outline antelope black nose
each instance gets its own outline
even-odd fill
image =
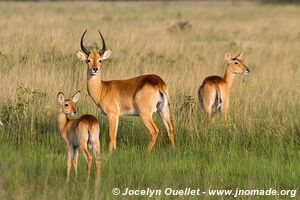
[[[250,69],[248,67],[246,71],[248,72],[246,73],[250,73]]]
[[[75,111],[74,110],[73,115],[77,115],[77,112]]]
[[[92,68],[93,72],[97,72],[98,70],[98,68],[93,68],[93,70]]]

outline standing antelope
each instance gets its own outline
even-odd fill
[[[225,59],[228,61],[227,66],[225,70],[224,77],[216,76],[210,76],[205,78],[203,82],[198,91],[198,96],[200,103],[206,114],[209,122],[213,116],[215,112],[221,113],[223,120],[227,119],[226,118],[227,112],[229,104],[230,91],[236,74],[248,74],[250,71],[248,67],[241,61],[242,53],[241,53],[234,57],[233,58],[228,51],[225,55]]]
[[[151,135],[151,140],[148,146],[148,151],[151,151],[155,143],[159,131],[153,120],[152,115],[154,112],[158,112],[167,130],[170,142],[172,147],[175,149],[173,128],[171,123],[169,111],[169,94],[167,86],[163,80],[158,76],[153,74],[149,75],[144,75],[125,80],[117,80],[105,81],[101,80],[101,67],[104,60],[108,59],[112,52],[111,50],[106,50],[106,45],[103,37],[100,31],[99,32],[102,42],[102,49],[97,52],[91,52],[83,46],[83,39],[87,29],[82,35],[80,44],[82,52],[77,50],[77,57],[81,60],[87,62],[87,86],[89,94],[95,103],[100,109],[102,113],[108,117],[110,141],[108,147],[110,154],[116,147],[116,141],[119,116],[126,115],[140,116]]]
[[[71,165],[72,160],[75,172],[75,176],[77,176],[77,170],[79,147],[84,155],[86,160],[87,166],[87,181],[90,176],[90,171],[92,163],[92,158],[88,150],[88,147],[93,149],[96,161],[97,175],[98,177],[100,173],[100,152],[99,129],[99,124],[97,118],[91,115],[83,115],[77,119],[73,120],[68,117],[77,115],[75,104],[78,100],[80,96],[80,91],[76,92],[71,99],[65,99],[64,94],[61,92],[58,93],[58,100],[61,106],[60,112],[58,116],[58,124],[60,132],[62,137],[65,141],[67,146],[67,172],[66,179],[68,182],[70,173]]]

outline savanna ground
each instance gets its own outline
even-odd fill
[[[299,189],[300,181],[300,89],[300,56],[300,7],[296,5],[264,5],[253,3],[208,2],[148,3],[125,2],[111,3],[86,2],[48,3],[17,3],[1,2],[0,7],[0,64],[1,118],[5,126],[0,129],[0,199],[141,199],[142,197],[115,197],[110,193],[115,186],[123,190],[127,187],[133,189],[198,188],[204,191],[211,189]],[[101,30],[106,39],[107,45],[113,52],[111,59],[104,63],[102,70],[102,79],[123,79],[147,73],[158,73],[169,86],[171,98],[171,109],[175,130],[177,147],[175,151],[171,150],[164,127],[156,114],[155,119],[161,131],[152,154],[145,154],[149,136],[140,119],[133,117],[122,117],[119,126],[116,151],[109,157],[107,152],[108,138],[108,129],[105,117],[101,115],[87,93],[86,84],[86,66],[76,58],[75,52],[79,49],[79,41],[82,33],[87,27],[88,31],[85,42],[87,46],[99,48],[100,40],[97,30]],[[83,92],[78,104],[79,114],[88,113],[97,115],[101,123],[101,184],[96,186],[93,177],[89,184],[85,183],[86,166],[83,157],[80,154],[79,177],[68,184],[64,183],[65,171],[66,148],[57,128],[56,120],[59,109],[56,94],[62,90],[68,97],[78,90]],[[243,51],[246,64],[251,68],[252,72],[246,77],[240,76],[236,78],[231,97],[230,113],[228,122],[207,125],[197,100],[197,90],[204,77],[213,74],[222,74],[225,66],[224,53],[228,50],[234,53]],[[243,196],[238,199],[286,199],[290,196],[278,196],[248,197]],[[227,199],[228,197],[202,195],[193,199]],[[169,197],[161,195],[154,199],[184,199],[188,197]]]

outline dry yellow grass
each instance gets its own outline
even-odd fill
[[[244,108],[259,104],[269,105],[274,103],[276,107],[296,101],[300,95],[298,90],[299,80],[297,76],[299,65],[299,16],[299,8],[292,6],[262,6],[246,3],[238,3],[234,5],[227,3],[220,5],[216,3],[148,3],[94,3],[94,6],[89,6],[85,3],[16,3],[5,3],[1,2],[1,36],[1,99],[13,98],[15,94],[15,86],[19,84],[46,91],[53,96],[60,90],[72,92],[77,89],[86,90],[85,81],[85,66],[76,60],[74,52],[79,49],[79,40],[84,28],[90,29],[87,35],[87,43],[91,46],[99,45],[100,41],[96,31],[100,28],[105,36],[109,48],[113,50],[111,64],[104,65],[103,72],[103,79],[122,79],[146,73],[158,73],[167,81],[171,91],[172,101],[176,101],[184,95],[191,95],[195,97],[196,91],[204,77],[210,74],[222,74],[225,66],[224,55],[225,51],[230,50],[235,53],[244,51],[246,62],[253,70],[249,77],[237,78],[234,89],[232,101],[238,107],[238,97],[243,97],[247,104]],[[170,33],[168,28],[174,23],[186,20],[192,25],[191,29]]]

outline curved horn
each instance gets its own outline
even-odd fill
[[[81,38],[81,40],[80,45],[83,52],[87,55],[91,54],[90,53],[90,51],[84,47],[83,43],[83,39],[87,31],[86,29]]]
[[[102,43],[102,49],[98,51],[100,55],[103,55],[106,49],[106,46],[105,41],[100,31],[98,30],[99,33],[101,37]]]

